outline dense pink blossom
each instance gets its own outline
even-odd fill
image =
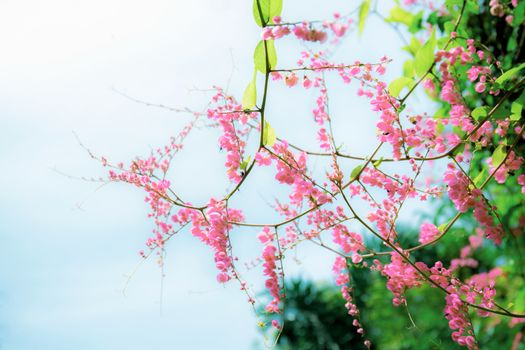
[[[425,244],[430,242],[435,239],[439,235],[439,231],[436,226],[430,223],[425,223],[420,226],[419,241],[420,243]]]
[[[264,246],[262,253],[263,267],[263,272],[266,278],[265,285],[273,299],[271,301],[266,307],[266,311],[272,313],[280,313],[279,303],[281,299],[281,294],[277,269],[278,252],[276,247],[274,244],[275,236],[268,227],[264,227],[263,231],[258,234],[258,239]]]
[[[333,60],[333,53],[339,41],[356,27],[351,16],[337,13],[330,20],[311,22],[288,22],[277,15],[261,31],[262,40],[300,39],[302,47],[294,67],[284,67],[256,77],[264,76],[264,95],[248,108],[221,88],[214,88],[206,113],[192,115],[195,119],[165,145],[151,152],[149,156],[114,165],[104,156],[98,159],[109,172],[109,180],[125,182],[141,189],[154,227],[146,245],[149,251],[138,253],[145,259],[154,251],[163,251],[167,240],[187,226],[193,235],[212,250],[219,283],[239,280],[241,290],[248,293],[248,284],[239,276],[229,231],[244,224],[246,230],[258,227],[257,237],[263,248],[250,267],[262,265],[265,286],[271,298],[265,309],[267,313],[278,314],[284,310],[284,273],[281,264],[285,252],[308,240],[338,255],[332,269],[357,333],[363,335],[364,346],[370,348],[354,299],[350,266],[378,271],[385,278],[395,306],[407,305],[406,291],[425,285],[441,289],[445,302],[444,314],[455,342],[470,349],[477,349],[468,308],[478,308],[478,315],[485,317],[495,308],[496,279],[505,273],[499,266],[483,273],[476,253],[486,237],[498,246],[505,237],[503,228],[496,219],[499,210],[490,202],[491,179],[500,184],[517,181],[525,195],[525,176],[522,172],[524,158],[509,141],[511,132],[525,139],[519,124],[507,116],[476,116],[466,97],[470,94],[488,101],[506,91],[495,83],[502,67],[490,52],[460,31],[452,33],[447,44],[440,44],[427,74],[418,74],[419,82],[406,95],[394,96],[385,77],[390,59],[384,55],[373,62],[340,63]],[[183,141],[201,116],[205,126],[218,130],[218,149],[223,153],[228,190],[220,196],[208,194],[199,206],[184,200],[176,193],[176,179],[171,178],[172,160],[183,147]],[[362,154],[343,144],[334,128],[337,111],[331,108],[328,74],[333,75],[342,88],[352,86],[354,93],[365,101],[375,119],[377,148],[373,153]],[[314,125],[310,137],[316,141],[311,149],[281,132],[272,142],[266,140],[269,124],[287,116],[265,110],[267,93],[276,84],[292,88],[284,90],[291,94],[303,88],[316,100],[303,102],[309,112],[304,124]],[[231,199],[240,191],[250,173],[269,171],[280,188],[271,205],[280,220],[271,224],[246,223],[242,211],[230,207]],[[453,203],[449,209],[457,217],[447,220],[444,230],[424,221],[419,227],[418,246],[402,247],[403,230],[397,224],[405,206],[444,195]],[[412,252],[436,244],[443,239],[462,239],[452,236],[450,228],[462,214],[474,216],[476,226],[467,228],[468,241],[449,262],[434,261],[428,264],[415,260]],[[438,99],[443,106],[438,112],[413,108],[407,99],[417,89],[425,89],[430,99]],[[512,23],[509,1],[491,0],[489,4],[491,14]],[[489,173],[480,183],[471,178],[471,166],[481,156]],[[499,143],[506,146],[504,162],[495,165],[490,153]],[[404,0],[403,5],[436,8],[435,2]],[[365,116],[358,112],[343,116],[357,126]],[[375,251],[368,246],[369,238],[381,243],[382,250]],[[525,219],[521,216],[510,232],[519,232]],[[463,282],[457,277],[469,271],[477,273]],[[277,330],[283,329],[284,325],[274,318],[270,324]],[[443,7],[437,11],[440,16],[448,16],[448,10]],[[514,0],[510,4],[515,8],[519,3]]]
[[[455,332],[452,332],[452,339],[460,345],[468,347],[470,349],[476,349],[478,348],[476,343],[471,325],[468,316],[468,309],[453,286],[448,289],[449,293],[446,297],[445,317],[449,320],[449,327]]]

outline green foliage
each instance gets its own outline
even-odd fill
[[[253,11],[253,17],[257,25],[261,27],[265,27],[269,23],[273,23],[273,17],[281,15],[282,7],[282,0],[253,0],[252,13]]]
[[[525,2],[521,1],[520,1],[518,5],[513,11],[513,16],[514,16],[512,24],[513,27],[518,27],[522,24],[525,19]]]
[[[485,117],[486,117],[490,109],[488,106],[481,106],[476,108],[471,112],[471,116],[477,121],[479,121]]]
[[[402,49],[408,52],[413,56],[415,56],[422,44],[421,43],[415,36],[412,36],[410,41],[409,45],[404,46]]]
[[[511,114],[510,119],[513,121],[518,121],[520,120],[522,116],[523,106],[525,103],[525,89],[520,96],[511,104]]]
[[[406,77],[412,78],[413,76],[414,68],[413,61],[411,60],[406,60],[403,66],[403,75]]]
[[[513,102],[511,106],[511,113],[510,120],[515,121],[519,121],[521,118],[523,108],[523,104],[519,102]]]
[[[261,40],[256,47],[254,53],[254,64],[255,68],[263,74],[267,72],[267,63],[270,70],[275,68],[277,61],[277,56],[275,48],[274,41],[270,40],[263,41]]]
[[[266,146],[271,147],[275,144],[276,138],[275,130],[273,128],[267,121],[264,124],[263,143]]]
[[[410,12],[398,6],[396,6],[390,10],[389,16],[386,20],[387,22],[402,23],[406,25],[407,26],[411,26],[412,22],[416,16]]]
[[[251,156],[248,156],[247,158],[242,161],[240,165],[240,169],[244,171],[247,169],[249,164],[251,160]]]
[[[256,71],[254,71],[253,79],[252,80],[248,85],[245,90],[243,95],[242,104],[244,110],[248,110],[254,107],[255,107],[257,101],[256,82]]]
[[[436,42],[435,29],[431,35],[429,39],[417,52],[415,56],[414,65],[414,70],[417,76],[421,77],[430,70],[434,62],[434,51],[436,46]]]
[[[358,23],[358,27],[359,33],[362,33],[364,29],[365,22],[369,12],[370,8],[371,0],[364,0],[361,5],[359,11]]]
[[[416,14],[409,12],[398,6],[391,9],[389,16],[386,20],[387,22],[404,24],[408,27],[409,32],[414,33],[421,29],[421,25],[423,13],[423,10]]]
[[[353,181],[357,179],[359,175],[362,171],[363,170],[363,166],[362,164],[357,166],[351,171],[350,177],[350,181]]]
[[[507,153],[506,154],[505,146],[501,144],[496,148],[492,156],[492,163],[493,167],[497,167],[501,164],[502,164],[505,158]]]
[[[404,88],[409,88],[409,89],[414,85],[414,81],[412,78],[404,77],[399,77],[390,83],[388,87],[389,92],[391,96],[397,97]]]
[[[525,63],[523,63],[516,67],[511,68],[496,79],[496,83],[500,85],[503,85],[510,80],[518,75],[523,68],[525,68]]]
[[[301,279],[288,281],[286,288],[288,300],[285,311],[283,332],[279,340],[277,349],[288,350],[324,350],[363,349],[362,341],[360,336],[354,332],[354,328],[352,324],[352,318],[347,316],[344,305],[344,300],[337,289],[329,285],[317,285]]]
[[[363,314],[365,326],[370,325],[370,335],[377,349],[460,349],[460,347],[451,340],[447,323],[443,321],[443,316],[435,311],[444,309],[444,302],[441,292],[428,286],[408,293],[408,306],[394,307],[384,293],[384,281],[377,277],[372,280],[372,282],[368,289],[369,296],[366,303],[366,309],[371,311]]]
[[[487,168],[483,168],[481,172],[475,177],[473,178],[473,182],[475,186],[479,188],[488,176],[489,175],[487,170],[485,169]]]

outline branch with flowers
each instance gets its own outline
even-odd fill
[[[513,324],[525,322],[525,305],[510,307],[498,300],[496,276],[487,280],[468,270],[478,265],[472,254],[483,245],[498,247],[524,242],[513,240],[513,221],[503,220],[490,194],[511,180],[521,187],[517,222],[525,218],[524,123],[522,112],[525,101],[525,63],[515,62],[522,56],[519,35],[523,38],[525,2],[493,0],[487,5],[471,0],[446,0],[437,4],[428,1],[406,0],[393,8],[387,18],[378,13],[378,1],[366,0],[344,16],[336,12],[332,19],[315,21],[282,21],[282,0],[253,0],[253,19],[261,29],[261,39],[255,49],[253,76],[240,99],[217,87],[206,113],[190,113],[193,118],[181,132],[146,158],[138,158],[125,165],[91,155],[109,169],[109,180],[132,184],[144,191],[154,225],[153,236],[146,241],[147,251],[140,252],[144,259],[155,253],[161,257],[167,241],[177,234],[188,231],[211,249],[219,283],[238,282],[251,304],[257,304],[255,296],[241,275],[230,237],[238,229],[256,230],[261,246],[262,277],[271,297],[264,311],[275,316],[270,323],[278,336],[286,325],[282,320],[286,302],[284,260],[287,254],[303,243],[310,242],[334,255],[335,282],[340,288],[350,315],[366,349],[372,346],[351,294],[360,287],[351,283],[351,266],[359,266],[383,275],[394,306],[407,305],[406,291],[426,285],[441,291],[445,303],[444,314],[456,343],[473,350],[479,347],[471,315],[474,310],[479,317],[506,316]],[[196,122],[205,119],[220,133],[218,143],[225,156],[225,171],[231,187],[223,196],[210,196],[207,202],[195,204],[180,195],[169,179],[169,174],[188,134],[193,131]],[[392,60],[379,54],[375,62],[334,62],[333,54],[351,32],[362,32],[367,18],[376,14],[399,34],[412,36],[405,49],[412,57],[404,63],[404,75],[387,83],[384,74]],[[328,75],[355,89],[357,94],[377,117],[377,145],[366,155],[357,155],[344,149],[335,137],[336,121],[330,110]],[[289,87],[290,94],[299,89],[312,90],[316,96],[311,118],[315,121],[316,141],[306,147],[289,140],[284,129],[278,133],[270,124],[276,117],[268,112],[270,89],[280,84]],[[275,222],[258,223],[247,221],[242,209],[229,206],[254,172],[273,171],[276,187],[284,185],[288,190],[287,201],[276,201],[272,208],[281,218]],[[516,33],[515,57],[502,62],[491,46],[469,32],[468,21],[487,9],[494,18],[502,17]],[[419,227],[419,245],[404,246],[398,224],[401,211],[409,204],[436,200],[450,201],[454,212],[443,222],[425,222]],[[439,245],[467,215],[476,222],[467,244],[455,260],[425,262],[414,259],[414,253]],[[291,46],[298,41],[303,45],[295,67],[280,67],[277,62],[279,44]],[[412,105],[413,96],[426,98],[425,112],[416,112]],[[321,172],[312,170],[314,160],[326,167]],[[380,242],[381,249],[372,249],[368,242]]]

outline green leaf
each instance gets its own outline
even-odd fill
[[[455,25],[454,21],[450,20],[452,21],[445,22],[444,25],[445,30],[450,36],[450,33],[454,31]]]
[[[246,170],[251,160],[251,156],[247,156],[249,157],[245,159],[241,162],[240,167],[240,169],[244,171],[245,170]]]
[[[277,16],[280,16],[282,11],[283,1],[281,0],[271,0],[270,3],[269,15],[270,23],[273,23],[273,18]]]
[[[505,106],[506,107],[500,107],[497,109],[495,111],[492,116],[492,119],[502,120],[507,118],[510,114],[510,112],[509,108]]]
[[[515,76],[518,72],[524,68],[525,68],[525,63],[523,63],[518,66],[510,69],[497,78],[495,82],[500,85],[505,83],[507,81]]]
[[[525,89],[523,89],[521,95],[516,99],[516,103],[517,102],[523,105],[524,103],[525,105]]]
[[[517,121],[521,119],[522,115],[523,106],[525,103],[525,89],[520,96],[512,103],[511,108],[511,114],[510,119],[513,121]]]
[[[396,97],[397,97],[404,88],[407,87],[410,89],[414,84],[414,82],[412,78],[404,77],[399,77],[391,82],[388,87],[389,92],[391,96]]]
[[[422,45],[420,41],[414,36],[412,36],[409,45],[402,47],[402,49],[408,52],[414,57],[421,46]]]
[[[471,113],[472,117],[477,121],[481,120],[484,117],[486,117],[490,109],[488,106],[482,106],[475,108]]]
[[[449,11],[454,11],[458,9],[462,4],[462,0],[445,0],[445,5]]]
[[[419,11],[415,16],[414,15],[411,22],[409,26],[408,24],[408,29],[410,33],[414,34],[421,30],[422,29],[422,25],[423,11]]]
[[[438,231],[441,233],[443,233],[448,224],[449,223],[443,223],[445,224],[441,224],[438,228]]]
[[[254,75],[252,81],[249,83],[244,92],[242,100],[242,106],[244,110],[247,110],[253,108],[256,104],[257,100],[256,87],[256,71],[254,71]]]
[[[262,41],[261,39],[255,49],[253,59],[254,57],[254,64],[256,69],[264,74],[266,71],[266,58],[265,49],[267,50],[269,66],[270,70],[276,67],[277,61],[277,56],[275,48],[274,41],[270,40]]]
[[[413,61],[414,60],[407,60],[404,62],[403,69],[403,75],[407,77],[413,77],[414,68]]]
[[[449,38],[447,37],[442,37],[438,39],[437,38],[437,42],[436,40],[438,50],[440,49],[444,49],[444,48],[448,43],[450,48],[450,46],[454,46],[453,43],[455,42],[452,42],[452,45],[449,41]]]
[[[253,4],[252,9],[253,17],[255,21],[258,26],[263,27],[265,26],[269,19],[269,0],[253,0]]]
[[[383,157],[379,158],[381,159],[375,161],[373,164],[374,167],[377,168],[380,166],[383,161]]]
[[[512,26],[515,27],[519,27],[525,19],[525,3],[524,1],[520,1],[518,5],[513,11],[514,18],[513,19]]]
[[[435,29],[434,29],[428,41],[420,48],[416,54],[414,62],[414,66],[415,72],[419,77],[423,76],[432,66],[434,62],[434,51],[436,44]]]
[[[265,27],[269,23],[273,23],[273,18],[276,16],[280,16],[282,9],[282,0],[253,0],[252,12],[254,19],[258,26]]]
[[[455,156],[464,152],[465,146],[465,144],[463,143],[456,147],[454,151],[453,150],[453,155]],[[461,139],[463,136],[464,135],[460,135]],[[454,133],[458,134],[457,132]],[[454,128],[456,128],[455,126]]]
[[[513,102],[511,106],[511,113],[510,120],[515,121],[517,121],[521,119],[521,117],[523,106],[521,103],[517,102]]]
[[[500,144],[495,150],[493,153],[492,158],[492,166],[495,168],[499,166],[502,163],[506,156],[506,152],[505,147],[503,144]]]
[[[276,138],[275,130],[273,128],[266,120],[264,123],[263,143],[266,146],[272,147],[275,144]]]
[[[467,10],[475,14],[478,14],[480,10],[480,7],[477,0],[468,0],[466,6],[466,10]]]
[[[438,27],[441,32],[445,32],[444,23],[446,22],[446,18],[437,10],[433,10],[428,16],[426,21],[434,27]]]
[[[476,188],[478,188],[482,185],[484,181],[488,176],[489,175],[487,170],[484,167],[483,169],[473,180],[474,185],[475,183]]]
[[[514,29],[511,36],[509,38],[507,44],[507,51],[510,52],[515,51],[518,45],[518,38],[519,28],[514,28]]]
[[[364,166],[362,165],[357,165],[352,171],[350,175],[350,181],[354,181],[358,179],[358,177],[362,170]]]
[[[359,10],[358,23],[358,29],[360,34],[363,32],[366,19],[368,15],[370,7],[371,1],[372,0],[364,0],[361,5]]]
[[[415,15],[405,10],[400,7],[395,7],[390,10],[389,17],[385,20],[388,22],[392,22],[405,24],[406,26],[410,26],[412,23],[415,17]]]

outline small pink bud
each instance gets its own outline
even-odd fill
[[[306,76],[304,76],[303,81],[303,87],[307,89],[311,88],[312,84],[312,81]]]
[[[298,77],[294,74],[296,73],[291,73],[291,74],[286,76],[285,78],[285,82],[288,87],[292,87],[296,85],[298,81]]]
[[[481,82],[480,82],[476,84],[475,89],[476,92],[481,93],[485,91],[485,84]]]
[[[229,278],[228,274],[224,273],[220,273],[217,275],[217,279],[219,283],[225,283],[230,280],[230,276]]]

